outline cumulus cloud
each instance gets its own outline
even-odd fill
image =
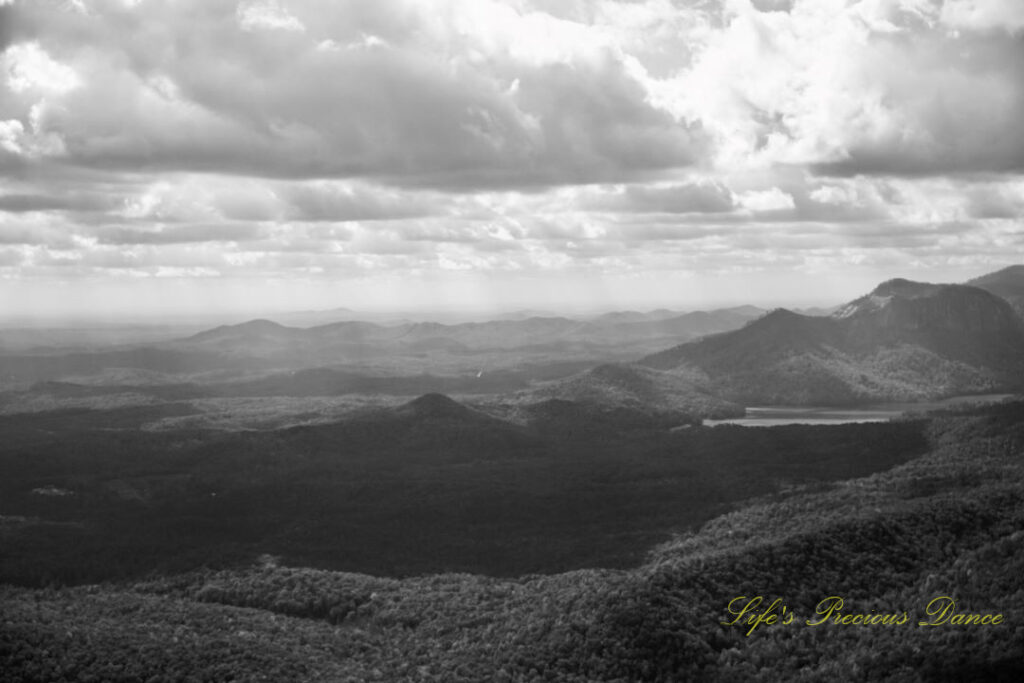
[[[24,38],[3,53],[7,87],[22,106],[6,120],[27,123],[35,106],[35,135],[52,135],[50,150],[66,154],[69,162],[97,168],[205,171],[272,177],[380,177],[394,183],[455,188],[521,186],[621,180],[694,164],[807,163],[822,173],[940,174],[949,171],[1017,171],[1024,155],[1020,123],[1024,116],[1024,48],[1017,36],[1022,21],[1011,0],[951,0],[943,4],[913,0],[832,0],[777,2],[741,0],[677,7],[665,2],[602,2],[586,5],[508,4],[494,0],[350,2],[188,0],[184,2],[95,3],[85,12],[61,12],[51,3],[17,5],[15,25]]]
[[[81,79],[74,70],[53,60],[36,42],[13,45],[5,51],[0,66],[4,73],[7,87],[15,94],[33,90],[45,93],[64,94],[82,85]]]
[[[246,31],[265,29],[295,31],[304,31],[305,27],[295,16],[291,14],[277,2],[273,0],[248,0],[238,4],[236,14],[240,27]]]
[[[720,182],[692,182],[669,184],[659,183],[632,185],[602,193],[584,202],[590,208],[609,211],[668,213],[688,213],[709,214],[729,212],[737,207],[736,200],[730,189]]]
[[[1017,0],[597,0],[593,2],[522,0],[102,0],[73,2],[0,2],[0,278],[72,280],[76,277],[234,278],[395,277],[417,295],[419,279],[463,273],[571,274],[582,284],[616,273],[689,273],[745,274],[785,267],[824,274],[849,265],[880,270],[901,262],[922,268],[1004,262],[1014,256],[1024,212],[1024,19]]]
[[[1013,0],[946,0],[942,3],[941,20],[945,25],[959,29],[990,31],[1001,31],[1016,33],[1024,29],[1024,15],[1019,4]]]
[[[741,205],[746,208],[756,212],[765,212],[791,209],[795,207],[793,197],[776,187],[766,190],[744,192],[739,198]]]
[[[821,173],[852,175],[859,173],[925,175],[970,171],[1017,172],[1024,162],[1024,44],[1008,32],[994,33],[963,26],[958,31],[943,23],[939,4],[912,0],[884,2],[845,0],[795,1],[787,11],[768,11],[739,0],[729,3],[726,28],[706,34],[692,66],[677,78],[656,83],[661,98],[682,114],[701,120],[716,135],[718,162],[726,166],[779,162],[808,164]]]
[[[583,25],[497,2],[456,0],[441,4],[409,2],[234,2],[193,0],[179,3],[150,2],[139,8],[100,2],[87,14],[55,12],[49,4],[21,8],[34,41],[8,49],[8,88],[23,95],[23,110],[40,102],[26,95],[32,85],[63,95],[47,99],[39,127],[60,137],[69,163],[102,169],[211,171],[267,177],[386,177],[390,182],[456,187],[545,184],[608,179],[690,164],[699,157],[703,142],[698,127],[685,125],[651,103],[632,62],[613,43]],[[49,43],[74,67],[50,59]]]

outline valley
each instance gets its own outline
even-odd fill
[[[1024,402],[982,408],[965,408],[905,425],[924,449],[902,463],[864,463],[874,474],[832,471],[845,479],[766,491],[758,484],[748,491],[755,497],[693,528],[677,530],[638,559],[623,558],[623,567],[501,577],[446,571],[402,578],[311,568],[309,558],[241,554],[233,566],[183,567],[75,586],[87,576],[38,588],[24,580],[0,587],[5,619],[0,630],[1,680],[131,680],[159,675],[169,678],[362,681],[366,680],[471,681],[487,680],[644,681],[822,680],[843,671],[844,680],[960,681],[965,680],[1016,680],[1024,655],[1015,633],[1024,616],[1019,587],[1024,536]],[[814,616],[817,605],[829,596],[842,596],[853,613],[905,613],[908,625],[887,627],[768,625],[749,635],[747,627],[729,626],[728,603],[745,594],[781,600],[803,620]],[[808,453],[791,474],[802,478],[825,461],[799,448],[801,438],[816,433],[835,446],[843,434],[863,436],[885,425],[851,425],[844,427],[713,428],[710,433],[777,437],[791,466],[794,453]],[[970,612],[1000,614],[999,625],[919,628],[928,601],[947,594]],[[176,534],[163,525],[146,531],[153,544],[179,543],[196,532],[196,518]],[[47,522],[66,531],[47,552],[57,568],[60,548],[79,532],[76,522]],[[405,556],[436,554],[436,537],[424,546],[404,538]],[[8,549],[12,525],[40,524],[39,519],[5,516],[1,529]],[[885,431],[871,453],[885,452],[892,443]],[[125,566],[107,560],[92,567],[101,572]],[[636,486],[632,504],[651,493],[650,487]],[[311,548],[310,539],[289,528],[288,536]],[[614,507],[616,519],[629,519],[628,506]],[[549,520],[542,526],[547,537],[561,533]],[[286,500],[264,492],[260,503]],[[750,443],[759,459],[769,450]]]
[[[0,517],[1,680],[132,680],[161,666],[222,681],[276,670],[278,680],[483,680],[497,670],[509,681],[814,680],[855,665],[868,681],[886,666],[926,672],[936,652],[955,652],[961,668],[901,680],[959,680],[968,668],[1003,677],[1020,669],[1012,635],[1024,611],[1011,577],[1021,556],[1024,428],[1024,323],[1010,302],[978,287],[891,281],[825,316],[747,307],[702,313],[625,312],[588,319],[540,318],[453,323],[339,321],[303,328],[261,319],[165,339],[143,335],[122,345],[91,333],[87,344],[45,347],[12,344],[0,356],[5,382],[0,398]],[[937,631],[903,630],[883,643],[877,631],[771,629],[752,637],[720,623],[735,596],[773,594],[807,615],[827,595],[843,595],[864,610],[923,604],[930,594],[948,594],[971,609],[1001,609],[1007,623],[984,631],[959,629],[952,643]],[[153,648],[134,633],[166,633],[180,639]]]

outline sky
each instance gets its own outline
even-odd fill
[[[1024,261],[1024,6],[1012,0],[0,0],[0,304],[7,315],[167,315],[202,312],[351,308],[356,310],[697,308],[731,304],[801,305],[841,303],[892,277],[955,282]]]

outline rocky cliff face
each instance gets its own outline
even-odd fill
[[[982,289],[963,285],[935,285],[894,280],[882,284],[870,294],[849,304],[836,316],[844,328],[844,348],[855,353],[903,344],[921,347],[950,360],[963,361],[975,366],[1006,370],[1020,369],[1024,360],[1024,324],[1006,301]]]
[[[891,280],[880,285],[872,293],[853,302],[833,316],[853,323],[868,324],[878,330],[914,331],[919,330],[957,330],[965,333],[1012,334],[1021,327],[1011,307],[997,296],[978,288],[964,285],[936,285],[899,280]]]

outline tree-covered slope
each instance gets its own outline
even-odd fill
[[[700,373],[663,371],[635,364],[603,364],[576,375],[541,385],[525,393],[526,397],[534,401],[554,399],[633,409],[650,414],[667,415],[693,419],[706,418],[718,419],[743,415],[743,408],[710,393],[706,388],[707,378]]]
[[[931,419],[928,428],[931,451],[903,465],[868,477],[773,494],[657,548],[642,565],[630,571],[586,570],[557,575],[499,579],[454,573],[401,580],[262,564],[245,570],[202,571],[134,583],[59,589],[4,588],[0,637],[0,680],[195,680],[468,681],[921,681],[1018,680],[1024,669],[1024,595],[1018,582],[1024,566],[1024,404],[1016,403]],[[778,600],[796,617],[788,624],[730,624],[729,603],[741,596]],[[925,607],[941,595],[956,601],[957,612],[1001,615],[998,625],[918,624],[940,620]],[[815,609],[831,595],[843,599],[842,615],[895,615],[889,624],[821,623]]]
[[[1024,316],[1024,265],[1014,265],[971,280],[967,284],[984,289],[1005,299],[1013,306],[1020,315]]]

